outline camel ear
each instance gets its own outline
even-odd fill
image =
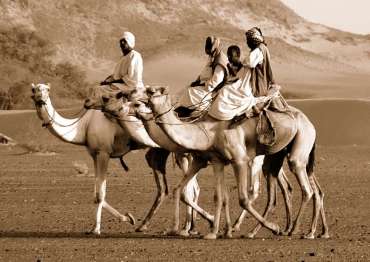
[[[164,86],[160,88],[161,95],[162,94],[167,95],[169,92],[169,88],[166,86]]]

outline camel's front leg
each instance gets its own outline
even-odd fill
[[[247,189],[247,178],[248,174],[250,171],[246,161],[236,161],[233,163],[233,167],[237,182],[239,198],[239,202],[242,208],[243,208],[249,211],[262,225],[271,230],[275,233],[279,233],[280,230],[278,225],[268,221],[261,216],[253,207],[252,205],[252,201],[248,198]]]
[[[151,208],[141,224],[136,230],[136,232],[143,232],[147,230],[147,226],[152,217],[156,214],[159,208],[165,199],[167,195],[166,192],[166,187],[165,182],[162,183],[160,178],[166,175],[164,174],[159,174],[160,171],[153,169],[153,172],[157,188],[157,194],[154,202]]]
[[[130,222],[131,224],[135,224],[135,219],[130,213],[123,215],[111,206],[105,201],[106,191],[106,175],[108,166],[109,158],[109,153],[100,152],[94,157],[95,175],[95,202],[97,203],[96,214],[96,221],[95,226],[92,233],[100,235],[101,231],[101,223],[102,209],[104,208],[110,213],[114,216],[120,219],[120,221]]]
[[[260,181],[264,159],[265,155],[259,155],[261,156],[256,156],[253,160],[248,163],[250,167],[251,171],[249,177],[248,175],[249,182],[248,180],[249,188],[248,193],[250,201],[254,202],[258,197],[259,193]],[[233,227],[233,231],[240,231],[240,227],[246,216],[248,212],[244,209],[243,209],[240,214]]]
[[[204,236],[204,239],[216,239],[219,228],[220,216],[225,194],[224,185],[224,165],[221,163],[213,163],[213,167],[214,173],[216,177],[216,209],[214,223],[211,232]]]
[[[206,167],[207,162],[201,159],[194,156],[194,158],[188,170],[180,182],[174,190],[174,205],[175,203],[174,212],[174,222],[172,230],[169,234],[177,234],[179,226],[179,209],[180,199],[181,193],[190,180],[195,176],[200,169]],[[195,210],[204,218],[208,220],[213,225],[214,217],[198,206],[198,204],[193,201],[186,196],[187,195],[182,195],[182,199],[185,203],[189,205]]]
[[[141,224],[136,230],[136,232],[142,232],[147,230],[147,226],[152,217],[155,215],[164,201],[168,194],[168,188],[165,169],[166,169],[166,162],[168,158],[170,152],[164,149],[158,148],[150,148],[145,155],[146,160],[148,164],[152,169],[155,181],[157,188],[157,194],[154,202],[151,208]]]
[[[196,215],[197,213],[189,204],[186,208],[186,219],[184,228],[181,230],[179,234],[183,236],[188,236],[191,234],[197,234],[196,229],[195,231]],[[195,175],[184,188],[183,192],[181,193],[186,197],[184,198],[190,199],[196,204],[198,204],[199,195],[200,193],[200,189],[197,180],[197,176]]]

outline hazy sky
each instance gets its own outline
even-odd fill
[[[308,20],[346,31],[354,32],[355,33],[370,34],[370,0],[281,0],[288,6],[301,16]]]

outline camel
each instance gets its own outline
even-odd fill
[[[150,146],[146,141],[151,141],[151,144],[160,144],[162,149],[168,154],[170,152],[174,152],[177,164],[185,174],[191,165],[203,165],[204,160],[200,158],[195,158],[190,154],[187,153],[166,137],[162,130],[160,128],[156,128],[152,137],[154,137],[154,142],[152,139],[144,128],[142,121],[133,116],[126,114],[130,107],[126,107],[125,109],[121,110],[122,116],[119,122],[121,126],[133,140],[139,143]],[[197,212],[206,217],[212,224],[214,219],[212,215],[205,211],[197,204],[200,192],[200,189],[195,175],[183,189],[182,194],[183,198],[193,202],[196,207],[196,211],[189,205],[187,206],[186,217],[186,221],[183,229],[179,233],[180,235],[185,236],[198,233],[194,230],[195,226],[195,220]],[[85,101],[84,108],[102,110],[103,104],[103,93],[105,100],[115,96],[116,92],[105,91],[99,87],[94,87],[89,90],[88,98]],[[159,205],[164,201],[164,197],[168,194],[167,184],[165,181],[166,188],[158,188],[159,193],[162,196],[157,199],[160,203]],[[175,234],[178,230],[178,226],[173,226],[177,229],[167,232],[170,234]],[[112,115],[106,114],[109,119],[114,122],[115,120]],[[154,167],[157,163],[154,162],[150,164]],[[163,183],[157,183],[161,185]]]
[[[122,94],[118,93],[116,97],[111,95],[103,97],[104,105],[104,111],[109,113],[117,118],[118,123],[130,133],[134,136],[137,128],[133,129],[131,124],[136,122],[136,126],[145,124],[144,125],[148,132],[155,142],[165,148],[179,152],[187,151],[187,149],[179,146],[172,141],[152,119],[150,119],[151,110],[146,107],[145,104],[136,102],[137,103],[130,102],[124,103],[121,98]],[[279,184],[282,189],[286,203],[287,211],[287,231],[291,228],[292,224],[290,219],[291,213],[291,192],[289,189],[290,185],[284,173],[278,175]],[[218,188],[219,191],[223,192],[224,199],[223,203],[225,207],[226,215],[226,230],[225,235],[231,238],[230,217],[228,207],[228,197],[225,192],[225,188]],[[223,161],[221,161],[216,157],[210,157],[211,161],[215,164],[214,171],[217,177],[223,180],[223,175],[219,172],[223,172]],[[183,201],[189,205],[193,205],[200,214],[212,224],[214,222],[210,216],[193,203],[189,203],[188,199],[182,197]],[[269,202],[266,210],[271,210],[275,203],[275,192],[271,192],[269,195]],[[201,164],[193,163],[194,165],[191,172],[197,172],[201,168],[206,167],[206,163],[201,162]],[[260,228],[259,223],[249,235],[249,237],[253,237],[257,233]],[[174,225],[172,232],[176,232],[178,228],[178,218],[175,214]],[[236,226],[239,227],[245,215],[244,211],[237,221]],[[201,158],[207,160],[203,152],[202,154],[195,154],[195,158]],[[258,188],[253,192],[252,199],[254,200],[257,198]],[[207,239],[214,239],[215,235],[214,233],[204,237]],[[135,111],[143,120],[143,124],[135,115]],[[178,211],[178,202],[175,207]],[[217,232],[217,227],[214,227],[214,231]]]
[[[100,110],[87,110],[79,118],[69,119],[63,117],[54,109],[49,96],[50,84],[32,84],[32,97],[34,101],[39,118],[43,121],[43,126],[47,127],[50,132],[58,138],[65,142],[85,146],[93,159],[95,172],[95,201],[97,205],[94,228],[91,233],[100,235],[101,231],[101,217],[103,208],[121,221],[128,222],[134,225],[136,220],[130,213],[122,214],[115,209],[105,201],[106,191],[106,182],[108,163],[110,158],[119,158],[123,166],[125,166],[122,157],[133,150],[151,147],[146,155],[146,159],[149,165],[153,170],[158,191],[156,198],[150,210],[136,231],[143,231],[147,230],[147,225],[158,209],[163,201],[164,197],[168,192],[167,181],[165,177],[165,166],[168,155],[168,153],[158,147],[149,137],[144,144],[137,144],[118,124],[108,120]],[[197,184],[192,184],[193,192],[189,189],[187,193],[193,198],[200,194]],[[145,137],[145,133],[140,137]]]
[[[279,233],[280,229],[278,225],[269,221],[263,217],[255,210],[247,193],[247,179],[250,171],[246,163],[258,154],[265,154],[263,169],[264,174],[271,180],[275,181],[284,160],[287,156],[289,168],[296,177],[302,192],[302,201],[292,229],[288,233],[292,235],[298,232],[302,215],[309,201],[313,196],[313,213],[310,230],[303,238],[314,239],[319,215],[321,215],[322,225],[322,238],[328,238],[329,236],[323,202],[324,194],[313,171],[316,134],[314,126],[302,112],[294,107],[290,107],[293,117],[290,121],[283,119],[279,124],[282,129],[291,131],[290,136],[283,141],[278,140],[273,146],[262,151],[258,147],[256,130],[257,118],[250,118],[238,124],[230,125],[230,121],[219,121],[209,116],[195,123],[186,123],[177,118],[166,88],[152,91],[149,103],[155,115],[155,120],[169,138],[179,145],[190,150],[220,155],[232,165],[237,183],[240,206],[256,218],[258,222],[275,233]],[[191,177],[192,173],[188,173],[175,189],[176,195],[178,201],[178,193]],[[219,216],[221,208],[218,204],[215,217]],[[270,192],[276,190],[271,186],[277,183],[270,183]],[[223,179],[217,179],[217,188],[221,183]],[[216,190],[219,199],[220,190]],[[215,230],[211,234],[216,234]]]

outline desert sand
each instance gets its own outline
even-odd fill
[[[134,233],[135,227],[118,222],[103,212],[103,232],[101,238],[84,234],[93,227],[94,217],[93,190],[94,181],[92,161],[83,147],[71,145],[61,142],[44,129],[33,110],[0,112],[0,132],[15,139],[20,145],[16,146],[0,146],[0,182],[1,186],[0,229],[0,261],[93,261],[146,261],[153,260],[186,261],[190,259],[196,261],[234,261],[238,260],[259,261],[365,261],[369,258],[370,230],[368,200],[370,196],[368,186],[370,182],[370,117],[370,101],[365,99],[343,99],[322,99],[290,100],[292,104],[303,110],[315,124],[318,134],[316,174],[326,195],[325,204],[331,236],[330,240],[301,240],[299,236],[287,237],[275,236],[263,229],[253,241],[242,237],[257,223],[252,219],[247,219],[243,225],[241,232],[234,234],[234,239],[229,240],[205,241],[196,236],[186,240],[179,237],[164,236],[163,232],[171,226],[172,202],[168,199],[153,220],[147,233]],[[131,212],[139,220],[144,217],[155,195],[155,184],[149,168],[142,165],[145,151],[136,151],[125,157],[131,171],[125,173],[115,159],[110,162],[107,199],[122,212]],[[213,180],[211,169],[201,171],[199,182],[201,187],[201,206],[213,212]],[[231,191],[232,215],[235,219],[239,210],[232,171],[228,168],[227,182]],[[170,188],[178,182],[182,173],[169,162],[167,166]],[[284,207],[279,193],[278,208],[270,219],[284,225]],[[296,213],[300,200],[300,191],[293,175],[288,175],[294,186],[294,210]],[[76,163],[86,164],[89,168],[89,174],[81,174],[76,171]],[[308,230],[311,212],[309,207],[304,217],[302,232]],[[208,229],[208,224],[199,219],[198,228],[203,235]],[[257,203],[258,210],[262,211],[265,201],[265,189]],[[63,115],[70,116],[79,111],[79,107],[62,111]],[[29,153],[33,149],[39,153]]]

